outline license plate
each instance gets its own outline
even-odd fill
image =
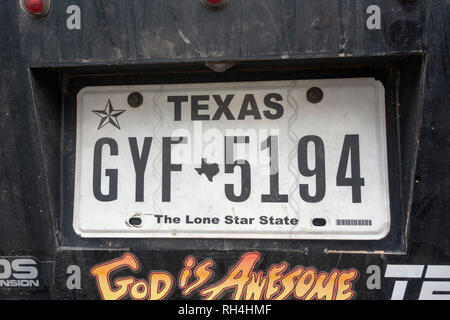
[[[378,80],[368,78],[344,79],[153,85],[85,87],[77,96],[77,130],[75,184],[73,224],[77,235],[88,238],[223,238],[376,240],[386,236],[390,227],[390,220],[384,87]]]

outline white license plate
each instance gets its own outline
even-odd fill
[[[238,238],[281,239],[326,239],[371,240],[384,238],[389,231],[390,222],[384,86],[373,78],[348,79],[153,85],[86,87],[77,95],[77,132],[73,229],[83,238]],[[321,101],[313,103],[307,97],[308,90],[313,87],[320,88],[324,94]],[[130,107],[127,97],[134,92],[141,93],[143,100],[139,107]]]

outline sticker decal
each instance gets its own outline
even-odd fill
[[[193,294],[198,294],[205,300],[214,300],[222,298],[226,294],[231,294],[233,300],[283,300],[287,299],[310,300],[349,300],[355,298],[354,283],[359,279],[359,273],[357,269],[340,270],[334,269],[329,272],[322,272],[313,267],[296,266],[291,268],[288,262],[284,261],[278,264],[274,264],[264,272],[256,269],[257,264],[263,259],[260,252],[249,252],[242,255],[235,265],[230,268],[225,276],[221,277],[213,272],[216,265],[215,260],[208,258],[198,263],[194,256],[187,256],[177,278],[167,271],[151,271],[144,280],[132,275],[140,273],[143,267],[135,255],[131,253],[125,253],[120,257],[97,265],[91,268],[91,275],[95,278],[100,296],[105,300],[117,300],[127,298],[138,300],[161,300],[170,297],[176,287],[181,291],[182,296],[187,297]],[[120,276],[116,275],[120,272]]]
[[[419,295],[418,300],[450,300],[450,265],[398,265],[390,264],[387,265],[384,277],[390,279],[394,279],[394,286],[391,297],[391,300],[404,300],[405,294],[407,290],[409,281],[415,279],[419,279],[422,283]]]
[[[41,288],[42,284],[39,278],[39,269],[38,262],[34,258],[28,257],[0,257],[0,289],[19,288]]]

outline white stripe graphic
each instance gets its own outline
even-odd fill
[[[436,279],[437,278],[446,279],[450,279],[450,266],[447,265],[445,266],[431,265],[427,267],[427,269],[425,277],[428,278],[432,278]]]
[[[387,278],[421,278],[424,269],[424,265],[387,265],[385,276]]]

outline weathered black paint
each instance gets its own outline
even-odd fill
[[[448,20],[450,5],[448,0],[395,1],[391,0],[317,0],[313,1],[277,0],[233,0],[223,10],[209,11],[197,0],[95,0],[53,0],[53,8],[46,18],[32,19],[21,11],[19,1],[7,0],[0,4],[0,219],[0,256],[33,256],[43,263],[45,285],[39,290],[0,290],[0,298],[98,299],[99,295],[89,270],[93,265],[119,256],[126,251],[133,251],[144,265],[143,276],[151,270],[167,270],[177,276],[186,255],[193,255],[199,260],[210,258],[216,260],[216,281],[248,250],[259,250],[263,255],[261,271],[282,260],[294,265],[314,266],[319,270],[357,268],[361,274],[355,288],[358,299],[390,299],[394,281],[383,279],[381,290],[368,290],[366,284],[366,268],[371,265],[379,265],[383,273],[387,264],[449,264],[450,141]],[[87,85],[199,82],[347,77],[360,75],[377,77],[385,82],[387,102],[396,108],[388,109],[388,136],[399,138],[389,142],[391,189],[394,193],[390,210],[394,212],[392,233],[380,242],[359,242],[227,240],[127,240],[107,239],[92,241],[78,238],[71,228],[71,196],[73,190],[74,132],[74,96],[78,90]],[[366,7],[376,3],[382,10],[382,30],[366,30]],[[66,7],[76,3],[82,8],[82,30],[66,29]],[[82,290],[68,290],[66,268],[77,264],[82,270]],[[223,74],[215,74],[204,66],[205,61],[236,61],[235,66]],[[405,298],[417,300],[421,279],[409,281]],[[181,298],[177,291],[171,298]]]

